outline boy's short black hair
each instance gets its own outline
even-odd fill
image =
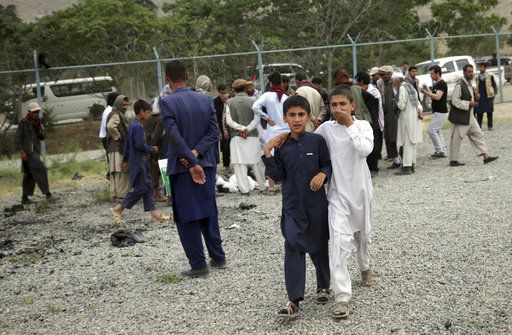
[[[288,84],[290,82],[290,78],[286,75],[281,75],[281,80],[283,84]]]
[[[281,75],[278,71],[273,71],[272,73],[268,75],[268,78],[269,82],[275,85],[277,85],[281,84],[282,80]]]
[[[106,100],[107,106],[111,106],[112,107],[116,99],[120,94],[117,92],[112,92],[108,94]]]
[[[419,69],[415,66],[409,66],[408,70],[410,71]]]
[[[343,85],[338,85],[332,90],[329,96],[329,102],[333,96],[339,95],[347,97],[350,102],[354,101],[353,100],[353,98],[351,90],[349,86]]]
[[[217,91],[220,93],[222,91],[227,91],[227,85],[223,84],[219,84],[217,87]]]
[[[140,99],[136,101],[133,106],[134,112],[137,116],[141,111],[152,110],[152,108],[150,104],[145,101],[141,99]]]
[[[367,72],[363,71],[362,71],[358,73],[357,73],[355,78],[358,83],[362,82],[365,85],[369,85],[370,81],[370,76]]]
[[[181,61],[177,60],[172,60],[168,62],[167,61],[165,71],[166,75],[170,78],[172,82],[178,82],[185,81],[186,71],[186,69],[184,65]]]
[[[309,116],[311,112],[311,110],[310,105],[307,99],[299,95],[295,95],[285,100],[283,104],[283,115],[287,115],[286,114],[291,107],[298,107],[302,108],[306,111]]]

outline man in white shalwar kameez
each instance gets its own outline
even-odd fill
[[[373,277],[370,260],[371,226],[373,218],[372,204],[373,192],[370,173],[366,160],[373,148],[373,131],[371,125],[366,121],[355,120],[351,114],[355,108],[350,89],[343,86],[337,86],[332,92],[330,98],[331,112],[336,121],[324,122],[315,132],[321,135],[325,138],[331,154],[332,170],[332,176],[328,184],[329,220],[330,243],[329,250],[329,259],[331,275],[331,285],[335,295],[334,299],[336,306],[333,314],[333,318],[346,318],[349,313],[348,303],[352,297],[351,280],[347,265],[353,244],[355,244],[358,262],[365,286],[372,286]]]
[[[423,110],[416,90],[409,82],[403,82],[399,88],[399,96],[397,104],[398,109],[400,110],[398,118],[397,143],[397,150],[403,145],[403,151],[402,166],[401,170],[395,173],[398,175],[408,175],[413,174],[417,156],[417,145],[423,142],[422,131]]]
[[[252,112],[252,107],[254,100],[245,93],[245,89],[246,81],[242,79],[236,79],[232,86],[237,95],[227,101],[226,110],[226,122],[229,128],[230,136],[230,153],[231,163],[233,164],[239,190],[243,195],[248,195],[250,190],[250,184],[247,173],[247,165],[251,165],[259,187],[261,191],[265,190],[265,169],[261,159],[260,148],[257,127],[260,123],[260,117]]]

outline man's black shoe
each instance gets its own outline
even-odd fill
[[[22,199],[22,204],[33,204],[34,202],[29,199],[28,196],[23,196]]]
[[[180,273],[180,275],[186,277],[195,278],[199,277],[206,276],[209,274],[209,269],[207,266],[206,268],[198,270],[196,269],[185,270]]]
[[[400,167],[400,164],[395,162],[394,162],[389,166],[386,168],[391,169],[395,169]]]
[[[412,173],[412,168],[410,167],[402,167],[400,171],[395,172],[396,175],[411,175]]]
[[[212,259],[211,261],[210,259],[210,266],[213,267],[220,269],[224,269],[227,268],[227,261],[225,260],[221,261],[217,261]]]
[[[465,164],[466,163],[462,163],[458,161],[450,161],[449,164],[449,166],[455,167],[458,166],[464,166]]]
[[[498,156],[489,156],[489,157],[483,160],[484,165],[485,164],[489,163],[498,159]]]

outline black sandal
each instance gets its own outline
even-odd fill
[[[278,311],[277,316],[283,318],[292,319],[298,317],[299,307],[292,302],[290,300],[285,306]]]

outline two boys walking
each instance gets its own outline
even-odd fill
[[[282,134],[268,142],[263,160],[270,178],[283,183],[283,203],[281,228],[285,241],[285,279],[289,302],[278,312],[278,316],[294,319],[298,314],[300,301],[304,300],[305,280],[305,253],[309,253],[316,270],[317,286],[316,302],[323,305],[329,301],[329,284],[333,285],[335,307],[332,318],[346,318],[349,313],[349,302],[352,296],[351,281],[347,266],[352,244],[355,243],[364,286],[371,286],[373,281],[369,252],[373,191],[366,157],[373,149],[373,130],[368,122],[354,120],[352,115],[355,105],[349,88],[341,86],[334,89],[330,97],[331,112],[336,120],[323,123],[314,133],[306,133],[305,128],[310,110],[309,101],[298,95],[286,100],[283,107],[283,117],[290,127],[290,133]],[[327,195],[322,187],[327,182]],[[272,148],[276,151],[271,157]]]

